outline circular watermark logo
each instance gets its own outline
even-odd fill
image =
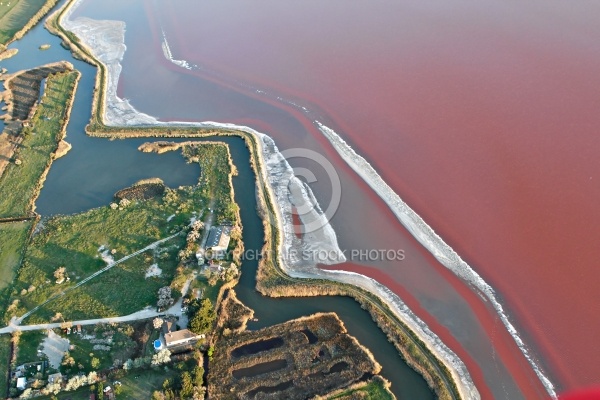
[[[274,205],[284,208],[284,212],[297,214],[288,222],[292,224],[295,232],[309,233],[317,231],[326,226],[337,211],[341,200],[341,182],[338,174],[332,163],[321,154],[311,149],[299,148],[292,148],[279,152],[284,159],[276,166],[269,164],[270,169],[268,178],[276,197],[275,201],[289,203]],[[319,204],[308,184],[318,183],[323,189],[323,184],[328,185],[330,196],[329,201],[324,208],[323,204]],[[291,168],[290,161],[298,166]],[[323,183],[318,177],[327,181]]]

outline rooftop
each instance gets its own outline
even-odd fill
[[[189,341],[201,338],[202,336],[194,333],[187,329],[176,331],[165,334],[165,342],[168,347],[172,345],[179,344],[180,342]]]
[[[216,247],[226,249],[229,244],[230,236],[231,226],[215,226],[211,228],[206,244],[206,249]]]

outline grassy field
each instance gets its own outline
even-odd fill
[[[0,224],[0,290],[2,290],[12,283],[17,267],[19,266],[32,222],[30,221],[6,223]]]
[[[71,320],[96,318],[125,315],[138,311],[147,306],[155,306],[157,298],[158,289],[164,286],[169,286],[173,278],[177,264],[174,258],[160,263],[160,268],[164,271],[160,277],[145,278],[146,271],[153,262],[144,260],[145,256],[141,255],[128,260],[88,283],[70,291],[64,296],[58,298],[49,303],[34,314],[38,319],[47,320],[60,311],[66,320]]]
[[[165,371],[165,369],[153,370],[135,370],[127,374],[126,376],[118,379],[122,384],[122,393],[116,396],[117,399],[140,400],[147,400],[152,398],[152,393],[156,390],[161,390],[165,380],[172,380],[178,378],[179,372],[171,368]],[[81,399],[88,400],[91,392],[90,387],[85,387],[72,392],[62,392],[57,395],[57,398],[63,400],[77,400]],[[52,398],[48,396],[43,396],[38,399],[45,400]],[[112,382],[104,382],[104,386],[111,385],[112,387]]]
[[[228,147],[222,144],[207,143],[201,145],[187,146],[182,149],[185,158],[190,162],[198,163],[201,170],[201,174],[199,185],[205,197],[214,199],[217,218],[215,222],[220,223],[226,220],[230,222],[235,220],[238,207],[232,200],[231,195],[231,187],[229,184],[229,174],[236,171],[234,166],[232,165]]]
[[[46,331],[27,331],[22,333],[19,339],[17,355],[17,366],[26,363],[41,361],[41,359],[38,355],[37,351],[39,346],[42,342],[46,335]]]
[[[147,400],[152,398],[153,391],[162,389],[162,385],[165,380],[177,377],[180,374],[172,368],[167,371],[163,370],[150,370],[134,371],[121,379],[123,392],[119,397],[126,399],[139,400]]]
[[[130,314],[156,302],[156,293],[161,286],[173,286],[175,299],[181,282],[178,256],[179,250],[186,246],[185,235],[192,216],[201,217],[209,203],[209,196],[214,195],[212,181],[218,179],[222,187],[229,188],[228,176],[207,173],[208,180],[203,184],[166,190],[162,196],[146,200],[135,201],[123,206],[112,205],[98,208],[77,215],[59,216],[42,222],[43,228],[33,238],[27,249],[8,302],[10,306],[4,316],[5,322],[13,315],[19,316],[57,294],[65,291],[104,267],[106,263],[102,258],[101,251],[117,260],[182,230],[184,234],[161,244],[157,249],[147,251],[116,266],[77,288],[68,291],[42,307],[28,319],[28,323],[47,321],[59,311],[65,319],[80,319]],[[64,267],[69,280],[58,284],[54,274],[59,267]],[[163,273],[157,277],[145,277],[148,268],[156,263]],[[201,156],[204,152],[213,154],[214,145],[205,145],[195,151]]]
[[[191,284],[190,289],[197,289],[202,290],[203,294],[202,298],[206,298],[210,299],[213,304],[217,304],[216,303],[218,296],[220,290],[223,285],[223,281],[219,280],[216,285],[212,286],[209,284],[207,279],[204,275],[200,274]]]
[[[327,398],[327,400],[332,400],[336,399],[343,400],[353,398],[359,398],[367,400],[395,400],[395,396],[389,391],[384,380],[378,377],[372,379],[367,383],[342,392],[336,395]]]
[[[13,157],[21,161],[22,165],[9,164],[0,179],[0,185],[3,194],[0,198],[0,217],[18,217],[26,215],[31,211],[33,201],[39,192],[40,180],[52,161],[52,154],[56,149],[63,127],[68,119],[69,103],[73,96],[74,87],[79,75],[78,71],[54,75],[48,78],[45,93],[31,121],[33,128],[24,128],[25,138]]]
[[[11,335],[5,334],[0,336],[0,396],[2,397],[6,396],[7,392],[7,383],[9,363],[10,351],[10,347]]]
[[[43,232],[35,236],[27,250],[24,262],[18,274],[14,292],[22,307],[30,309],[57,293],[65,290],[105,266],[98,250],[101,246],[117,250],[112,257],[117,260],[169,235],[171,230],[178,231],[182,226],[166,222],[166,218],[156,206],[158,202],[152,201],[134,205],[122,210],[113,210],[109,207],[98,208],[79,215],[56,218],[47,222]],[[119,264],[85,284],[68,292],[40,309],[34,316],[47,320],[59,311],[67,319],[81,319],[129,314],[149,305],[155,305],[157,290],[163,286],[169,286],[175,275],[178,263],[177,252],[185,243],[185,237],[181,236],[164,243],[159,249],[148,251]],[[64,265],[71,281],[56,285],[53,272]],[[163,270],[160,277],[145,278],[146,270],[155,263]]]
[[[56,1],[49,2],[46,0],[4,0],[0,6],[0,44],[5,44],[12,39],[15,34],[26,26],[34,18],[38,19],[36,15],[45,13],[45,8],[49,9]]]

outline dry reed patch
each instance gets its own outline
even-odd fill
[[[305,399],[329,393],[349,386],[364,378],[378,373],[381,368],[373,358],[370,352],[359,344],[357,340],[348,334],[341,320],[333,313],[326,313],[298,319],[254,332],[247,331],[228,337],[223,337],[215,346],[214,357],[209,369],[209,394],[212,399],[224,399],[270,398]]]

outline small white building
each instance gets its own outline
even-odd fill
[[[206,337],[202,334],[198,335],[187,329],[183,329],[178,331],[166,333],[164,336],[167,349],[175,347],[184,345],[193,344],[197,341]]]
[[[17,383],[16,385],[17,389],[21,390],[25,390],[27,386],[27,382],[25,377],[20,377],[17,379]]]

